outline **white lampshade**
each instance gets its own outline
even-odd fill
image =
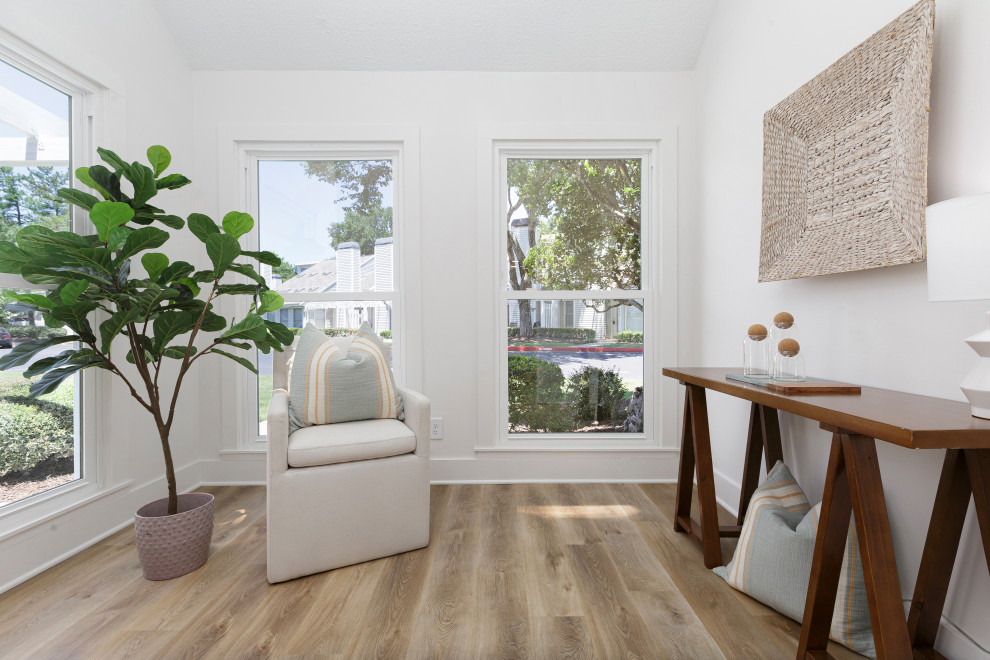
[[[929,206],[926,210],[927,262],[929,301],[946,301],[990,299],[990,192],[977,195],[955,198]]]

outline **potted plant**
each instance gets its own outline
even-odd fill
[[[147,150],[150,166],[138,162],[128,163],[110,150],[97,150],[105,164],[76,169],[76,177],[98,195],[71,188],[59,189],[59,197],[87,211],[97,233],[88,236],[32,224],[21,229],[12,241],[0,241],[0,272],[16,274],[31,283],[48,289],[44,294],[12,292],[5,294],[39,312],[50,327],[66,326],[68,334],[20,343],[0,360],[0,370],[28,364],[24,377],[41,376],[29,386],[32,398],[53,391],[63,380],[88,367],[106,370],[123,380],[133,398],[154,418],[164,457],[168,497],[140,508],[136,515],[135,532],[145,578],[166,579],[194,571],[206,561],[212,532],[212,495],[199,493],[178,495],[169,438],[175,420],[179,391],[193,364],[206,355],[220,355],[258,373],[249,359],[230,351],[257,349],[267,353],[292,342],[294,334],[282,325],[262,317],[284,303],[251,264],[252,260],[276,266],[281,262],[274,253],[243,251],[237,239],[251,230],[255,221],[247,213],[229,212],[219,225],[206,215],[194,213],[185,220],[149,204],[159,192],[183,187],[191,181],[181,174],[162,175],[172,161],[169,151],[160,145]],[[200,270],[186,261],[173,261],[159,249],[184,227],[203,243],[211,267]],[[250,296],[251,302],[248,314],[233,324],[213,309],[220,296]],[[40,352],[55,346],[69,346],[55,355],[37,357]],[[177,372],[165,365],[170,361],[177,363]]]

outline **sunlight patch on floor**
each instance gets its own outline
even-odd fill
[[[523,506],[517,507],[517,512],[551,518],[565,519],[572,518],[602,519],[609,518],[629,518],[637,516],[641,511],[637,506],[613,504],[615,505],[555,505]]]

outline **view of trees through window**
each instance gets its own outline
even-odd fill
[[[71,97],[10,65],[0,62],[0,238],[10,240],[24,227],[38,223],[56,231],[70,231],[69,206],[57,196],[57,189],[69,186],[70,174],[69,124]],[[81,473],[77,455],[75,398],[78,378],[67,379],[53,392],[38,399],[27,397],[30,382],[39,377],[25,378],[33,362],[56,354],[65,346],[56,346],[35,355],[30,362],[0,373],[0,507],[76,479]],[[6,295],[8,288],[0,291],[0,356],[21,341],[65,333],[65,329],[45,327],[39,315]]]
[[[392,160],[324,160],[261,160],[257,163],[259,248],[279,254],[283,262],[276,268],[261,267],[271,287],[283,295],[286,302],[282,309],[272,313],[272,318],[299,333],[309,323],[331,336],[351,335],[366,321],[390,347],[396,320],[393,314],[393,298],[373,294],[395,291],[392,190],[393,168]],[[272,355],[258,354],[258,397],[259,435],[267,435],[267,411],[272,389]]]
[[[641,290],[642,159],[507,159],[506,249],[508,304],[508,421],[510,433],[548,433],[593,432],[638,433],[643,431],[643,395],[644,297],[635,295]]]

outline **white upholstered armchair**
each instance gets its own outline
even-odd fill
[[[289,436],[288,363],[296,344],[274,355],[273,393],[268,413],[267,536],[268,581],[273,583],[425,547],[429,542],[429,444],[430,402],[424,395],[399,387],[405,410],[405,422],[392,419],[359,421],[302,428]]]

